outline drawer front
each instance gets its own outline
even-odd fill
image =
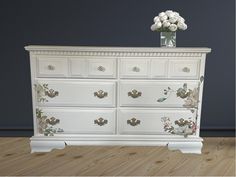
[[[116,76],[116,60],[114,59],[88,59],[88,77],[91,78],[97,78],[95,77],[104,78],[115,78]]]
[[[198,106],[198,95],[199,93],[198,82],[188,81],[189,82],[173,81],[156,81],[152,82],[148,81],[120,81],[120,94],[119,92],[120,99],[120,106],[138,106],[143,107],[141,106],[148,107],[187,107],[189,108]]]
[[[87,75],[87,64],[85,59],[75,58],[71,59],[69,59],[70,75],[72,77],[86,77]]]
[[[55,58],[40,57],[38,58],[37,59],[37,76],[40,77],[67,77],[68,71],[68,66],[67,59],[65,58],[53,57]]]
[[[98,109],[100,110],[92,109],[93,110],[86,109],[56,108],[37,108],[37,121],[38,133],[43,134],[46,136],[54,135],[67,134],[75,134],[79,133],[94,134],[115,134],[115,127],[116,113],[115,109]]]
[[[150,60],[146,59],[121,59],[120,64],[121,62],[120,71],[120,77],[123,78],[145,78],[149,77],[149,64]]]
[[[169,63],[169,77],[172,78],[182,78],[191,79],[195,79],[199,78],[200,60],[170,60]]]
[[[168,60],[166,59],[153,59],[151,62],[151,77],[154,78],[166,78],[168,73]]]
[[[182,135],[186,136],[187,135],[191,135],[195,134],[196,129],[195,120],[196,114],[196,110],[193,114],[190,110],[170,110],[165,109],[161,110],[149,110],[151,109],[144,110],[140,109],[138,110],[120,109],[118,113],[118,133],[121,134],[167,134],[172,135],[170,134]]]
[[[43,106],[85,106],[108,107],[115,107],[115,93],[116,93],[115,89],[116,83],[114,82],[90,82],[76,81],[62,80],[58,81],[54,80],[38,80],[35,86],[38,105]]]

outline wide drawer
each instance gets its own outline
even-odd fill
[[[114,109],[81,109],[75,108],[77,109],[67,108],[37,108],[36,115],[37,121],[37,125],[38,133],[47,136],[57,135],[64,134],[76,134],[80,133],[89,134],[114,134],[115,130],[116,110]]]
[[[196,117],[196,111],[192,112],[189,110],[163,109],[159,110],[147,109],[120,109],[118,112],[118,133],[121,134],[167,134],[171,135],[172,134],[181,135],[185,136],[195,134],[196,128],[196,123],[195,125]]]
[[[39,106],[85,106],[108,107],[115,107],[116,97],[116,82],[91,82],[87,81],[55,80],[38,80],[35,85],[36,95],[36,99]]]
[[[189,107],[189,108],[198,106],[199,92],[199,82],[189,81],[186,82],[182,81],[157,81],[153,82],[147,81],[120,81],[120,91],[119,95],[120,99],[120,106],[130,106],[153,107]]]

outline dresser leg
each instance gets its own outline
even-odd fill
[[[31,148],[31,153],[38,152],[49,152],[53,149],[61,149],[65,148],[65,142],[63,141],[40,141],[36,140],[38,141],[31,140],[30,144]]]
[[[202,144],[202,142],[172,142],[168,143],[168,149],[171,150],[179,150],[183,153],[190,153],[201,154]]]

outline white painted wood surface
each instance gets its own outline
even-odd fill
[[[184,99],[177,97],[176,93],[168,93],[168,95],[164,95],[164,90],[170,88],[174,90],[177,90],[182,87],[186,83],[188,89],[192,89],[197,88],[199,83],[195,81],[178,81],[174,80],[170,81],[142,81],[138,80],[136,81],[132,81],[128,80],[130,81],[120,81],[120,88],[119,92],[120,100],[120,106],[128,106],[149,107],[178,107],[182,108],[184,104],[185,104]],[[128,93],[135,89],[142,94],[141,95],[140,97],[134,98],[132,96],[128,96]],[[157,100],[163,97],[167,97],[169,98],[162,102],[158,102]]]
[[[67,80],[53,80],[49,79],[51,80],[36,80],[36,84],[38,84],[42,85],[46,83],[47,84],[49,89],[52,89],[59,92],[58,96],[52,97],[54,98],[47,97],[48,102],[39,102],[38,105],[41,106],[81,106],[86,107],[84,106],[103,107],[115,107],[116,101],[116,83],[112,81],[108,82],[89,81]],[[103,98],[98,98],[100,97],[93,95],[98,92],[101,91],[108,93],[106,94],[108,95]]]
[[[206,54],[212,50],[208,48],[158,48],[138,47],[134,48],[124,47],[85,47],[63,46],[27,46],[24,48],[30,52],[33,109],[34,135],[31,139],[31,146],[32,152],[48,152],[54,148],[61,149],[68,145],[116,145],[139,146],[163,146],[168,145],[170,149],[178,149],[185,153],[201,153],[202,144],[202,140],[199,136],[204,75]],[[162,120],[163,116],[169,118],[170,127],[175,127],[184,124],[183,120],[190,120],[196,124],[196,131],[186,137],[182,135],[168,132]],[[199,89],[197,107],[187,107],[183,105],[197,94],[190,92],[195,88]],[[51,133],[55,136],[47,136],[39,130],[41,124],[45,125],[54,130],[60,128],[64,131]],[[179,93],[184,84],[187,84],[186,93]],[[168,87],[172,89],[171,94],[164,95],[164,91]],[[142,94],[136,97],[132,90],[136,90]],[[160,103],[156,100],[163,97],[167,98]],[[134,122],[129,122],[132,118],[136,118]],[[45,88],[38,85],[47,84]],[[136,119],[140,121],[137,125],[135,123]],[[39,96],[45,100],[40,100]],[[37,114],[40,109],[41,114]]]

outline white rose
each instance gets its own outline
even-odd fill
[[[165,14],[168,16],[174,12],[172,10],[168,10],[164,12],[166,13]]]
[[[180,16],[179,16],[177,20],[179,22],[180,22],[184,23],[185,21],[185,19]]]
[[[156,22],[157,28],[161,28],[162,27],[162,23],[161,22],[157,22],[157,24]]]
[[[158,28],[156,23],[153,23],[155,24],[151,25],[151,29],[152,31],[156,31]]]
[[[168,19],[168,16],[166,15],[162,16],[160,18],[161,21],[164,21]]]
[[[159,12],[159,17],[165,16],[166,15],[165,12],[161,12],[160,14]]]
[[[170,22],[167,20],[166,19],[163,23],[163,27],[169,27],[170,26]]]
[[[177,20],[177,18],[175,17],[173,17],[169,19],[170,24],[171,23],[175,23]]]
[[[155,16],[153,20],[155,23],[159,21],[160,21],[160,20],[159,16]]]
[[[186,30],[187,29],[187,25],[183,22],[178,22],[177,25],[178,28],[182,30]]]
[[[174,18],[175,16],[173,12],[171,13],[169,13],[168,17],[170,18]]]
[[[177,25],[173,24],[172,23],[169,27],[169,30],[173,32],[177,30]]]
[[[179,17],[179,13],[177,12],[173,12],[176,17]]]
[[[187,24],[184,23],[183,26],[182,30],[186,30],[187,28]]]

